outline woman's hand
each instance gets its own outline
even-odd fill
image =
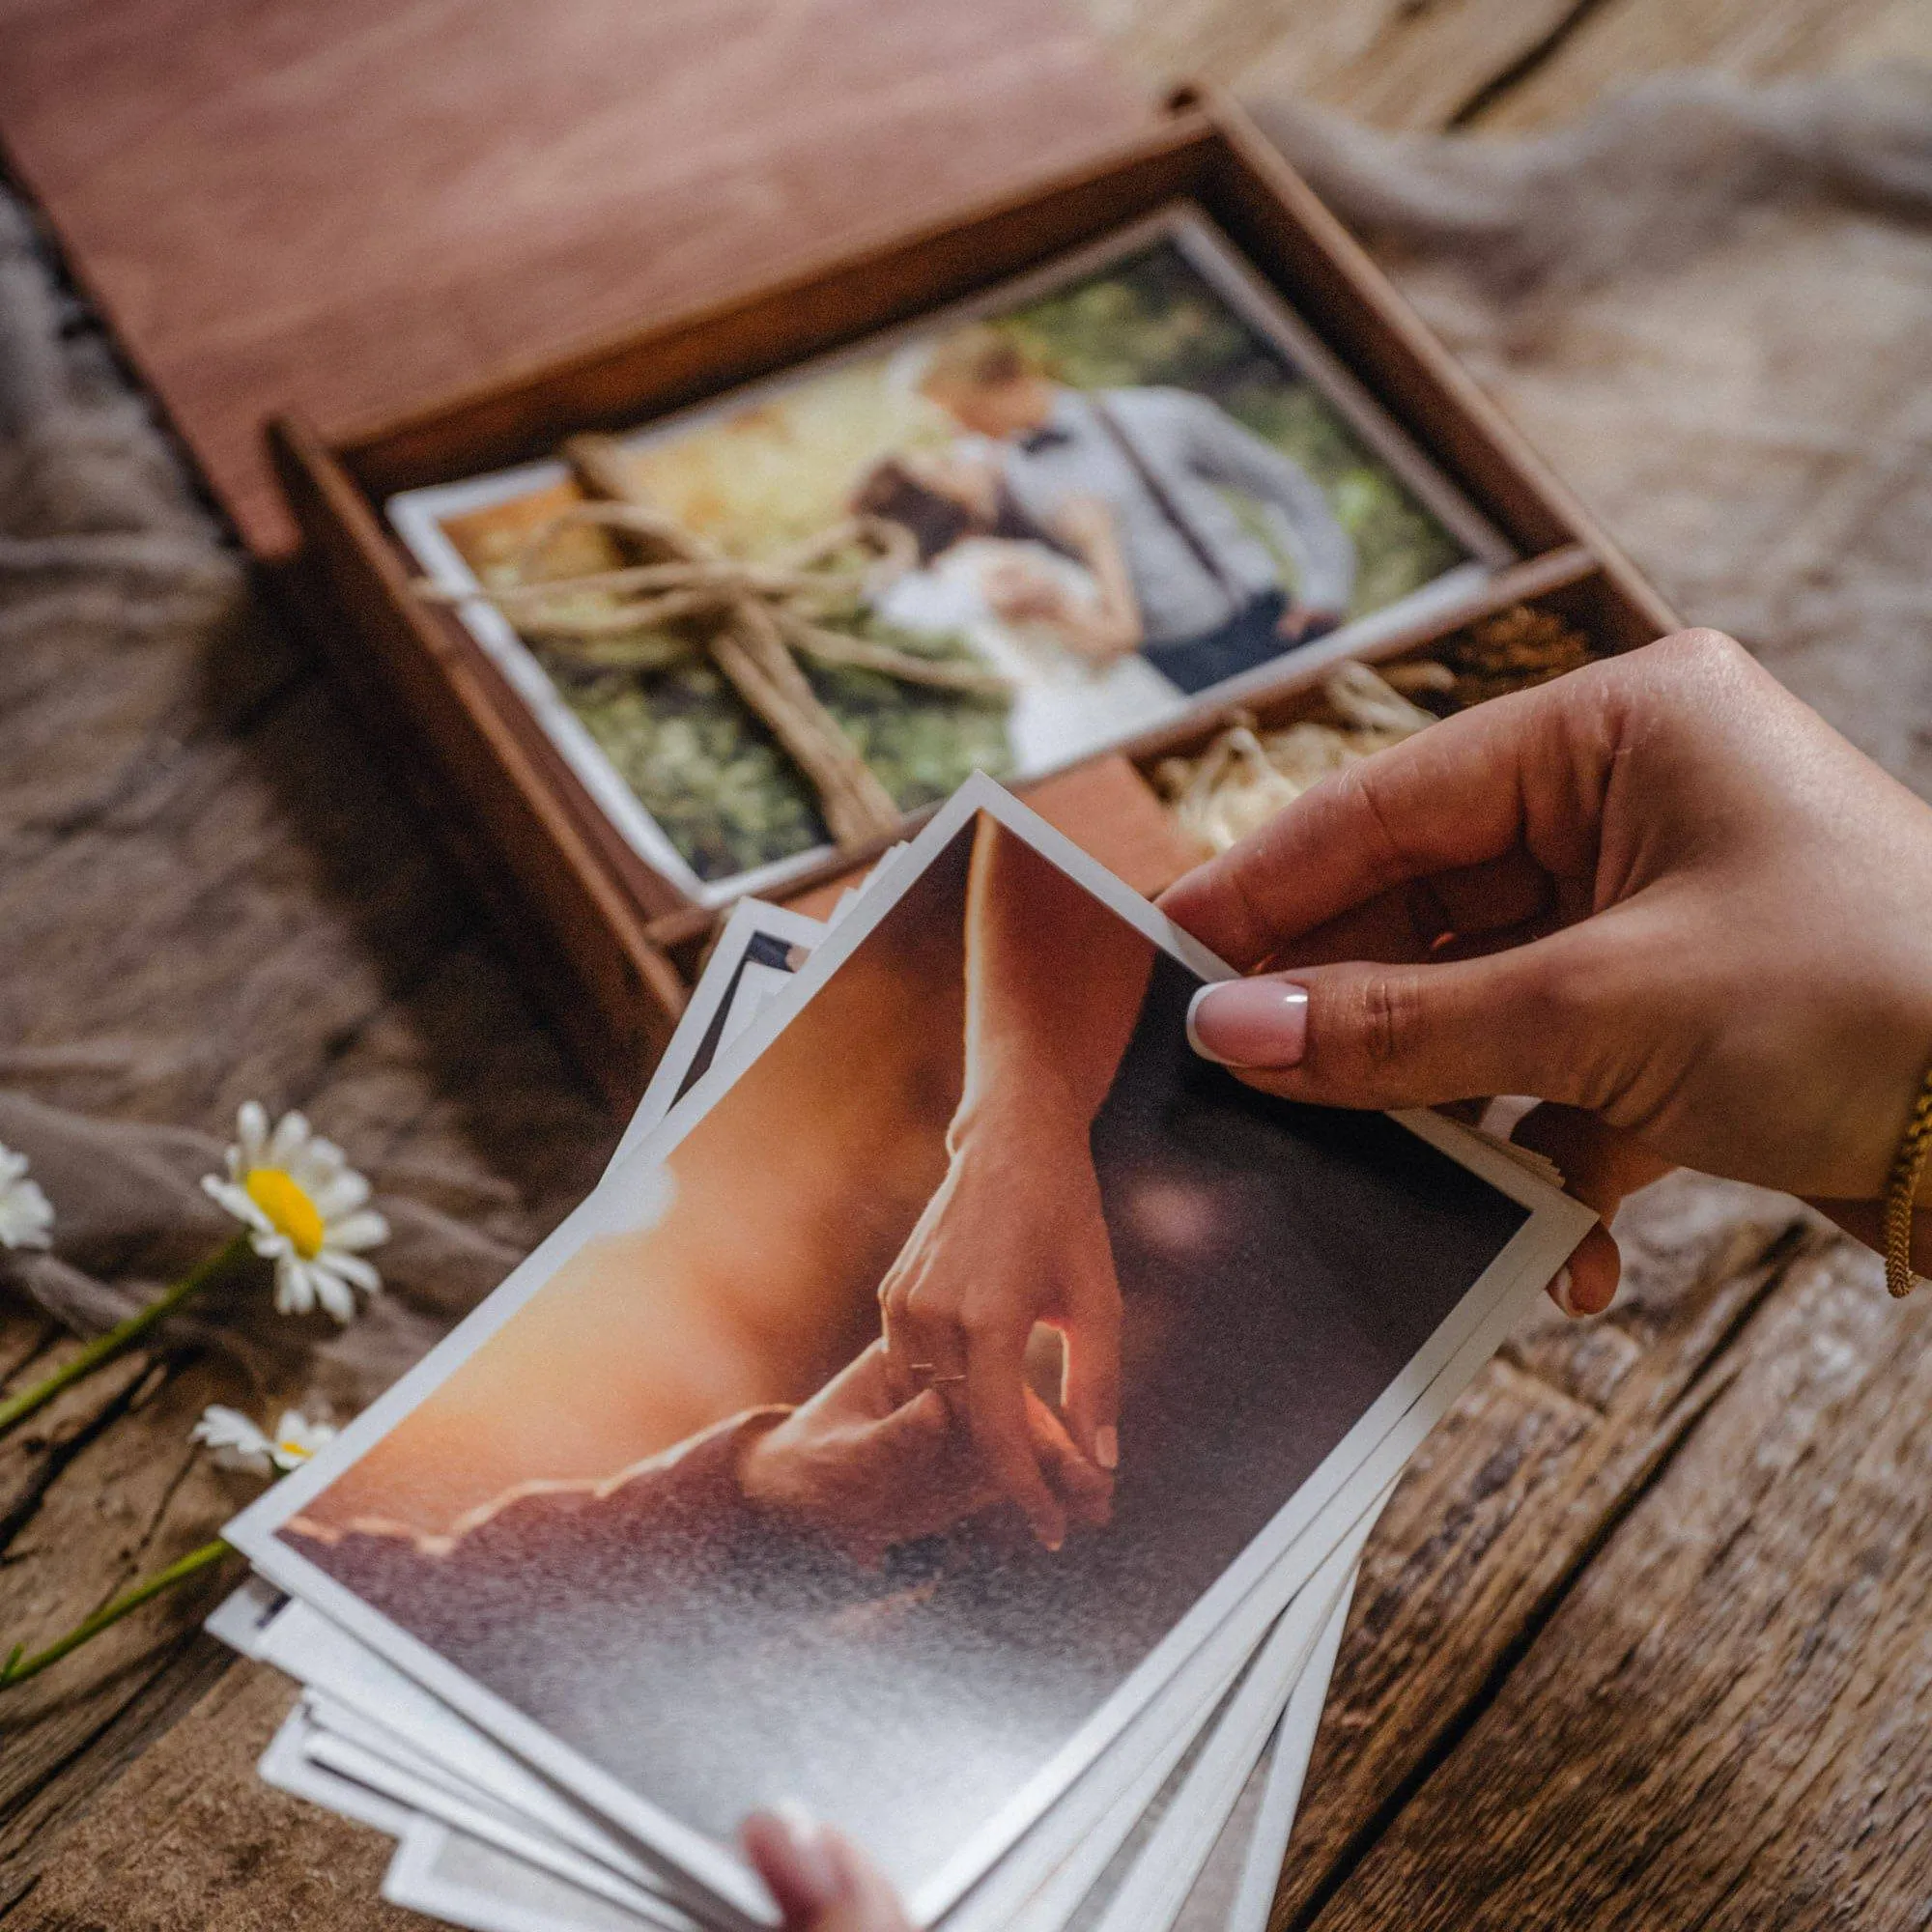
[[[1057,1094],[1049,1068],[1041,1067],[1020,1092],[996,1094],[954,1123],[948,1170],[880,1289],[885,1333],[896,1396],[956,1401],[989,1477],[1019,1505],[1039,1542],[1057,1549],[1071,1521],[1104,1522],[1116,1463],[1121,1299],[1091,1151],[1087,1112]],[[1037,1323],[1058,1328],[1065,1346],[1061,1399],[1071,1444],[1026,1382],[1025,1356]],[[1053,1424],[1058,1441],[1042,1432],[1041,1415]]]
[[[1046,858],[984,816],[975,829],[965,913],[965,1032],[961,1094],[947,1134],[948,1169],[879,1290],[895,1396],[904,1402],[934,1386],[966,1421],[986,1473],[1021,1510],[1040,1542],[1058,1548],[1070,1520],[1103,1520],[1065,1462],[1043,1454],[1029,1421],[1028,1346],[1037,1323],[1057,1327],[1064,1343],[1061,1405],[1088,1482],[1110,1490],[1117,1459],[1121,1302],[1089,1137],[1137,1019],[1151,967],[1151,945]]]
[[[1095,591],[1091,605],[1066,599],[1054,624],[1063,644],[1099,669],[1138,651],[1145,636],[1141,611],[1109,506],[1100,497],[1075,497],[1061,504],[1052,534],[1085,564]]]
[[[842,1834],[814,1821],[798,1806],[786,1805],[775,1810],[756,1812],[745,1820],[741,1836],[748,1856],[780,1909],[782,1932],[909,1932],[909,1920],[890,1883]]]
[[[1346,621],[1346,613],[1322,607],[1291,604],[1277,623],[1276,632],[1286,642],[1295,644],[1311,640],[1338,628]]]
[[[1066,620],[1072,602],[1067,588],[1046,571],[1023,556],[997,561],[984,571],[982,582],[987,601],[997,616],[1009,622],[1043,622],[1051,624]]]
[[[987,602],[996,616],[1007,623],[1032,625],[1050,632],[1061,645],[1099,668],[1136,651],[1141,640],[1138,621],[1122,619],[1100,599],[1083,601],[1066,584],[1027,559],[999,562],[984,573],[983,587]]]
[[[1623,1193],[1679,1163],[1803,1195],[1865,1238],[1932,1046],[1932,810],[1835,734],[1726,638],[1693,631],[1460,715],[1317,786],[1247,839],[1170,889],[1164,909],[1234,966],[1267,978],[1204,990],[1189,1022],[1198,1048],[1256,1086],[1301,1101],[1381,1108],[1521,1093],[1547,1100],[1517,1137],[1552,1153],[1577,1194],[1608,1216]],[[1571,1307],[1595,1313],[1615,1292],[1615,1248],[1600,1230],[1573,1261]]]
[[[895,1395],[883,1343],[875,1343],[791,1414],[750,1439],[737,1466],[740,1486],[753,1507],[828,1537],[859,1562],[872,1566],[893,1546],[947,1530],[999,1500],[1003,1492],[988,1481],[967,1432],[938,1391],[929,1389],[901,1404]],[[1085,1520],[1104,1521],[1112,1485],[1083,1462],[1051,1410],[1028,1390],[1022,1421],[1032,1452]]]

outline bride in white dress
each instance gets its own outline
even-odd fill
[[[1017,777],[1058,767],[1172,718],[1186,706],[1185,696],[1137,654],[1143,631],[1130,582],[1104,504],[1084,498],[1068,503],[1052,530],[1032,530],[1005,499],[996,468],[964,455],[896,455],[874,466],[856,494],[854,508],[902,524],[919,542],[921,564],[898,578],[875,601],[881,617],[908,629],[961,634],[989,667],[1012,681],[1015,695],[1008,730]]]

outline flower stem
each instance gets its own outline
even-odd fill
[[[213,1281],[250,1252],[246,1231],[234,1236],[222,1248],[205,1260],[145,1308],[85,1345],[67,1364],[38,1384],[0,1403],[0,1434],[7,1431],[127,1348],[208,1287]]]
[[[0,1690],[34,1676],[86,1643],[135,1609],[230,1553],[230,1547],[219,1538],[187,1553],[167,1568],[129,1587],[52,1644],[31,1656],[23,1657],[24,1645],[16,1644],[0,1666]]]

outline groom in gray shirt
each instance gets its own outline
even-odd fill
[[[1140,609],[1143,656],[1184,693],[1200,692],[1279,656],[1344,622],[1355,580],[1355,549],[1317,487],[1298,467],[1206,398],[1179,388],[1138,387],[1082,392],[1052,382],[1005,332],[981,324],[941,345],[922,381],[922,390],[967,430],[1004,442],[1004,477],[1022,517],[1050,532],[1074,498],[1097,501],[1108,509]],[[1231,490],[1254,502],[1295,573],[1294,596],[1284,590],[1274,554],[1246,526],[1224,493]]]

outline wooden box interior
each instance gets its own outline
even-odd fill
[[[1189,90],[1155,131],[1028,192],[970,210],[946,225],[890,239],[767,290],[682,317],[397,419],[327,440],[299,419],[279,417],[267,428],[271,455],[304,542],[294,583],[315,634],[495,909],[542,1001],[613,1105],[633,1103],[669,1033],[718,916],[690,902],[622,839],[463,623],[412,591],[412,563],[388,533],[382,506],[392,494],[544,457],[576,431],[623,429],[838,347],[1003,281],[1181,198],[1195,201],[1521,554],[1478,599],[1378,644],[1376,659],[1406,656],[1487,611],[1528,601],[1564,614],[1603,652],[1631,648],[1675,626],[1666,607],[1407,309],[1373,263],[1234,106]],[[1211,704],[1122,751],[1140,771],[1204,742],[1226,723],[1230,707]],[[1308,706],[1322,672],[1297,672],[1291,657],[1274,682],[1241,707],[1269,724]],[[786,890],[794,900],[869,864],[877,848],[838,852]]]

